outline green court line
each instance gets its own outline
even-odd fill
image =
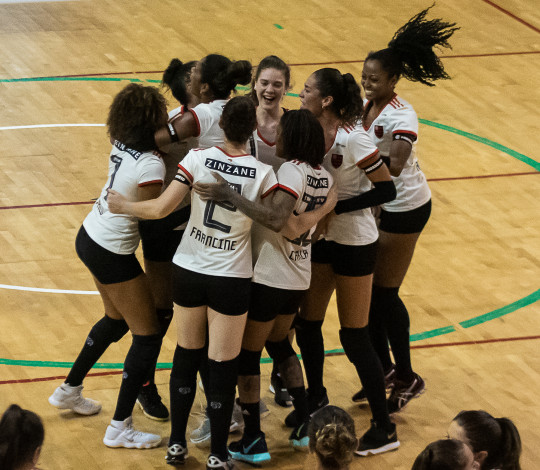
[[[278,29],[283,30],[284,28],[284,27],[278,24],[274,24],[274,26]]]
[[[469,328],[495,319],[511,313],[534,303],[540,300],[540,289],[531,294],[508,305],[490,312],[459,323],[463,328]],[[0,358],[0,365],[35,367],[66,368],[72,368],[73,362],[40,361],[18,360]],[[448,326],[431,330],[421,333],[414,334],[410,336],[410,341],[413,342],[448,334],[456,331],[455,326]],[[96,369],[123,369],[123,363],[96,363],[93,368]],[[325,351],[325,355],[329,354],[344,353],[343,349],[334,349]],[[158,363],[157,368],[171,368],[173,363]],[[272,362],[270,358],[261,358],[261,363],[264,364]]]

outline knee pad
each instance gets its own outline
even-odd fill
[[[370,357],[373,350],[370,339],[368,327],[362,328],[342,328],[339,332],[340,340],[347,357],[351,363],[356,364],[369,357]]]
[[[105,316],[96,323],[92,328],[88,336],[92,341],[101,341],[108,344],[119,341],[130,329],[124,319],[120,320],[113,319],[105,315]]]
[[[279,365],[290,357],[296,355],[296,354],[287,336],[286,338],[278,342],[267,341],[265,345],[267,351],[269,355],[273,360],[275,365]]]
[[[161,309],[157,308],[156,311],[159,324],[160,333],[163,338],[166,334],[173,317],[173,309]]]
[[[260,367],[261,351],[252,351],[242,348],[240,354],[238,358],[238,371],[239,375],[243,376],[247,376],[260,375]]]
[[[189,377],[190,379],[196,380],[196,375],[206,348],[196,349],[187,349],[177,345],[174,355],[173,364],[171,371],[171,377],[176,378]]]
[[[226,397],[232,395],[233,399],[235,394],[238,375],[238,367],[239,357],[228,361],[216,361],[209,359],[208,361],[209,377],[209,391],[208,396],[213,398],[217,396]]]
[[[314,344],[314,342],[321,343],[323,340],[322,333],[322,329],[323,321],[309,321],[297,316],[295,320],[295,324],[296,338],[298,344],[301,348],[310,347],[310,344]]]

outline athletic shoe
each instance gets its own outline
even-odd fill
[[[388,372],[385,373],[385,386],[387,393],[391,392],[394,386],[395,380],[395,366],[393,363]],[[367,404],[368,402],[363,387],[360,391],[353,395],[352,400],[353,402],[361,404]]]
[[[159,421],[167,421],[169,418],[169,412],[166,406],[163,404],[155,383],[150,383],[150,384],[142,387],[137,399],[137,402],[146,417]]]
[[[317,411],[322,408],[329,404],[329,400],[325,388],[324,391],[324,395],[317,397],[312,397],[309,393],[309,389],[307,394],[308,406],[308,410],[311,416]],[[295,428],[301,425],[298,421],[296,410],[293,410],[285,419],[285,425],[291,428]]]
[[[242,411],[241,407],[239,403],[239,399],[236,399],[234,404],[229,432],[239,432],[243,431],[244,427],[244,423]]]
[[[211,434],[210,425],[210,421],[206,413],[205,413],[201,422],[198,428],[192,431],[190,437],[190,441],[195,444],[209,443]]]
[[[258,436],[249,438],[245,435],[243,435],[241,440],[233,442],[229,445],[229,453],[233,459],[247,462],[252,464],[256,464],[267,461],[271,459],[265,439],[265,435],[262,431]]]
[[[159,446],[161,442],[161,438],[159,435],[138,431],[133,428],[132,419],[131,416],[122,421],[111,421],[111,424],[107,428],[103,441],[106,446],[111,447],[115,447],[136,448],[140,449],[145,448],[153,448]]]
[[[186,443],[173,443],[168,446],[167,453],[166,458],[165,456],[166,463],[175,466],[184,464],[185,460],[188,455],[188,451]]]
[[[377,427],[376,423],[372,420],[370,429],[360,438],[358,446],[355,452],[357,455],[364,456],[368,456],[370,453],[374,455],[397,449],[400,445],[400,443],[397,439],[396,425],[392,423],[391,429],[388,431]]]
[[[276,403],[280,406],[284,407],[288,407],[292,406],[292,398],[289,394],[286,387],[284,386],[283,381],[279,373],[277,374],[272,374],[269,389],[274,395],[274,399]]]
[[[230,457],[227,460],[223,461],[217,456],[210,454],[207,460],[206,467],[207,470],[213,470],[217,469],[228,470],[232,470],[236,467]]]
[[[263,400],[261,398],[259,402],[259,406],[260,418],[262,419],[266,417],[270,414],[270,411]]]
[[[413,381],[407,384],[399,380],[396,380],[394,389],[393,389],[387,402],[389,413],[395,413],[403,409],[412,399],[417,397],[425,391],[425,382],[418,374],[414,373],[414,377]]]
[[[64,383],[55,390],[48,400],[50,404],[60,409],[70,409],[76,413],[84,415],[92,415],[98,413],[102,407],[99,402],[82,396],[83,385],[81,385],[74,387]]]
[[[309,439],[307,434],[308,426],[309,422],[305,422],[299,426],[294,429],[289,438],[289,442],[295,450],[308,451]]]

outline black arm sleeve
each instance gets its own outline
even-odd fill
[[[339,214],[367,208],[391,201],[396,198],[396,189],[393,181],[381,181],[373,183],[375,188],[360,195],[344,200],[338,201],[334,209],[336,214]]]

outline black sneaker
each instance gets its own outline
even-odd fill
[[[236,467],[233,462],[229,456],[226,460],[222,460],[217,456],[213,454],[210,454],[207,460],[206,465],[206,470],[232,470]]]
[[[329,400],[325,388],[324,391],[324,395],[318,397],[314,397],[309,394],[309,388],[308,390],[307,398],[308,402],[308,410],[311,416],[317,411],[322,408],[329,404]],[[293,410],[285,419],[285,425],[291,428],[295,428],[301,425],[298,421],[296,410]]]
[[[289,394],[286,387],[284,386],[283,381],[279,373],[277,374],[272,374],[269,388],[272,393],[274,393],[274,399],[276,403],[280,406],[284,407],[288,407],[292,406],[292,398]]]
[[[425,391],[425,381],[415,372],[413,381],[408,384],[396,379],[395,385],[387,402],[388,410],[389,414],[395,413],[403,409],[412,399],[417,397]]]
[[[181,465],[185,463],[185,459],[188,455],[187,443],[175,443],[169,444],[166,457],[165,456],[166,463],[174,466]]]
[[[309,442],[309,438],[307,433],[309,421],[304,423],[294,429],[289,438],[289,442],[295,450],[308,451]]]
[[[230,454],[233,459],[247,462],[252,464],[256,464],[267,461],[271,459],[267,446],[265,438],[265,434],[262,432],[255,437],[249,437],[244,434],[241,440],[230,443],[228,448]]]
[[[167,421],[169,418],[169,412],[165,405],[162,403],[161,398],[154,383],[142,387],[137,399],[137,402],[146,417],[160,421]]]
[[[394,363],[391,367],[385,374],[385,386],[387,393],[390,393],[394,386],[395,380],[395,374],[396,372]],[[365,392],[363,388],[352,396],[352,401],[359,404],[367,404],[368,402]]]
[[[401,445],[397,438],[396,425],[391,422],[391,429],[387,430],[377,427],[376,423],[372,420],[370,429],[360,438],[357,450],[354,452],[358,455],[363,456],[368,456],[370,453],[374,455],[397,449]]]

